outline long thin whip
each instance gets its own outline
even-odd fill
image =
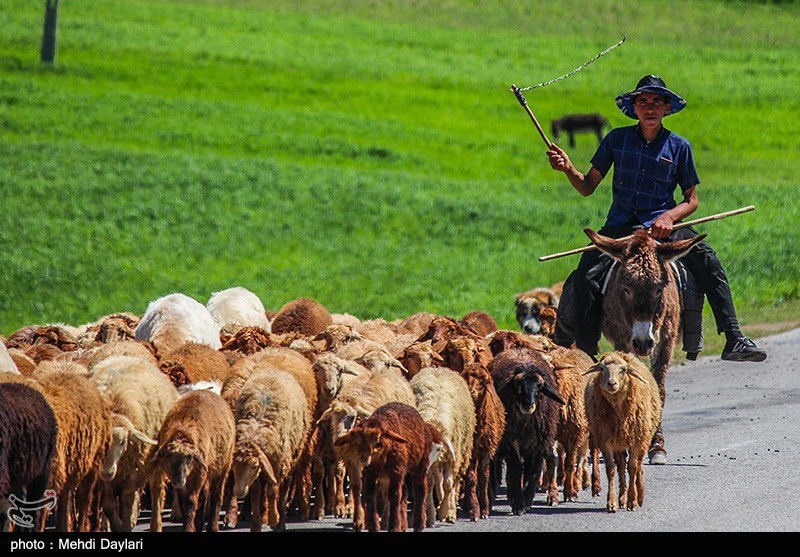
[[[522,88],[518,88],[519,91],[525,91],[549,85],[556,82],[564,79],[580,71],[588,65],[607,53],[623,44],[628,36],[624,36],[620,41],[608,48],[597,54],[593,57],[570,72],[564,75],[551,80],[534,85]]]

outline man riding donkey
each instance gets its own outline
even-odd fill
[[[698,233],[690,226],[673,230],[673,225],[695,212],[698,206],[697,186],[700,182],[695,167],[691,145],[687,140],[665,128],[662,123],[663,117],[680,112],[687,102],[668,88],[660,77],[648,74],[640,80],[635,89],[616,97],[616,104],[625,115],[638,121],[637,125],[615,128],[605,136],[591,160],[591,169],[585,174],[577,170],[564,150],[553,143],[547,152],[552,169],[565,173],[572,187],[584,196],[591,196],[613,165],[613,200],[604,225],[598,232],[612,238],[621,238],[640,228],[648,229],[654,239],[667,242],[695,237]],[[603,258],[609,258],[597,249],[583,253],[577,267],[566,280],[559,304],[554,339],[561,346],[573,345],[595,357],[601,335],[602,283]],[[714,250],[704,241],[700,241],[681,259],[690,279],[700,291],[700,316],[702,308],[702,292],[707,296],[719,333],[727,336],[721,359],[738,362],[762,362],[768,355],[740,330],[726,273]],[[688,359],[696,359],[703,334],[684,344]],[[673,193],[679,185],[684,199],[677,204]],[[653,449],[663,452],[663,440],[654,439]]]

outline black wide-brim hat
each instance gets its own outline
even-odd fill
[[[670,109],[664,116],[677,113],[686,106],[686,100],[681,97],[666,87],[664,80],[655,75],[647,75],[640,80],[637,84],[636,89],[626,93],[621,94],[616,97],[616,104],[621,111],[628,117],[638,120],[634,110],[633,103],[636,96],[642,93],[652,93],[664,96],[667,101],[670,105]]]

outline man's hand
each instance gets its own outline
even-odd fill
[[[666,238],[672,233],[673,227],[673,220],[667,213],[663,213],[655,220],[651,226],[650,232],[652,237],[657,239]]]
[[[551,167],[556,171],[567,172],[572,165],[571,161],[565,151],[553,143],[547,153]]]

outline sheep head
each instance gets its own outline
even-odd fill
[[[197,465],[203,472],[206,468],[206,464],[201,456],[195,443],[184,437],[176,437],[161,445],[155,452],[151,458],[152,466],[161,469],[175,488],[181,489],[185,487],[187,478]]]
[[[242,498],[246,496],[250,487],[257,478],[263,473],[268,481],[273,484],[277,484],[277,479],[273,468],[268,458],[262,449],[256,444],[252,442],[237,442],[233,459],[232,471],[234,479],[233,494],[236,498]]]
[[[100,469],[100,475],[103,480],[108,481],[112,480],[116,475],[119,461],[126,452],[130,441],[133,440],[149,445],[157,445],[157,441],[148,436],[137,429],[128,417],[114,412],[111,417],[112,426],[110,438],[104,459]]]
[[[627,392],[628,376],[631,376],[643,382],[648,382],[637,369],[638,365],[633,361],[634,355],[618,352],[612,352],[605,355],[594,365],[587,370],[584,374],[601,373],[599,381],[603,391],[610,395]]]
[[[334,449],[341,460],[350,463],[357,463],[366,467],[375,459],[384,454],[388,450],[390,442],[405,443],[409,442],[404,438],[389,430],[377,427],[359,427],[354,428],[339,438],[334,443]]]

